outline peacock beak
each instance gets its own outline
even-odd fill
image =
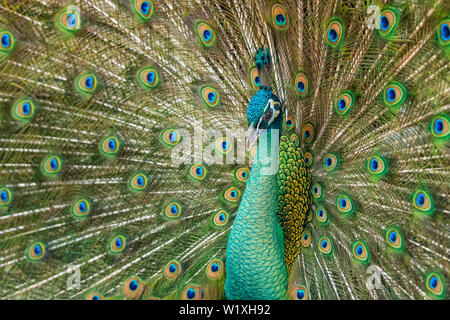
[[[259,125],[258,123],[258,127],[255,127],[251,124],[248,129],[247,133],[246,146],[246,150],[249,151],[252,146],[264,129],[259,129]]]

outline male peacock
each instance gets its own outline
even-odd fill
[[[448,149],[450,96],[449,75],[450,4],[445,1],[350,1],[188,0],[184,1],[116,0],[13,0],[0,3],[0,131],[0,296],[5,299],[425,299],[445,298],[449,267],[449,154]],[[248,129],[246,161],[233,161],[240,147],[227,133]]]

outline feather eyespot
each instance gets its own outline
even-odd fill
[[[337,198],[336,202],[337,208],[340,212],[345,214],[349,214],[353,213],[355,209],[354,206],[352,199],[349,196],[345,195],[341,195]]]
[[[431,132],[434,137],[439,139],[448,138],[449,134],[449,119],[444,115],[440,116],[438,116],[434,117],[431,123]]]
[[[164,214],[167,218],[172,219],[174,219],[179,218],[182,212],[182,206],[180,203],[176,202],[170,202],[165,208],[164,210]]]
[[[398,109],[401,104],[405,101],[407,94],[405,87],[401,84],[397,82],[389,84],[384,90],[383,93],[383,99],[385,104],[389,107],[394,110],[394,111]]]
[[[231,187],[226,190],[225,189],[224,196],[225,200],[234,203],[238,201],[240,197],[240,190],[235,187]]]
[[[121,144],[119,139],[114,135],[110,135],[103,139],[100,143],[100,152],[104,155],[108,157],[114,156],[119,152],[120,146]]]
[[[304,230],[301,235],[301,240],[300,240],[303,247],[309,247],[311,244],[311,234],[308,230]]]
[[[139,83],[145,88],[147,89],[151,89],[157,86],[159,82],[159,74],[157,70],[153,68],[149,67],[145,67],[139,71],[138,76]]]
[[[364,242],[360,241],[353,243],[352,248],[352,252],[354,257],[360,262],[365,264],[369,262],[370,258],[370,254]]]
[[[376,176],[381,176],[387,173],[388,168],[386,160],[384,158],[377,156],[373,156],[368,159],[367,164],[367,169],[370,174]]]
[[[450,42],[450,19],[446,19],[441,22],[440,23],[437,28],[437,33],[438,39],[441,45],[446,46],[448,46]]]
[[[77,6],[69,6],[59,14],[59,17],[58,22],[63,31],[67,31],[72,33],[75,32],[80,29],[81,23],[81,19],[79,10]]]
[[[189,173],[191,177],[195,180],[199,181],[203,180],[206,176],[207,172],[206,168],[201,164],[195,164],[189,169]]]
[[[441,298],[445,297],[445,290],[446,292],[445,284],[440,274],[436,272],[431,272],[426,276],[425,285],[426,283],[426,288],[428,292],[435,296],[439,298]]]
[[[248,168],[240,168],[236,170],[235,175],[236,179],[241,182],[247,182],[248,179],[250,175],[250,172]]]
[[[330,254],[332,250],[332,245],[331,240],[327,237],[321,237],[318,242],[318,246],[319,250],[320,251],[325,254]]]
[[[28,122],[34,116],[35,112],[35,105],[32,100],[31,100],[27,98],[22,98],[15,102],[11,110],[11,115],[12,113],[13,118],[19,121]]]
[[[41,163],[41,172],[45,175],[49,177],[54,177],[58,175],[62,168],[62,161],[60,157],[56,155],[49,155],[45,157]]]
[[[133,6],[134,9],[138,16],[143,20],[148,20],[152,16],[154,9],[153,1],[147,0],[132,0]]]
[[[2,187],[4,188],[0,188],[0,207],[8,206],[12,201],[12,190],[6,187]]]
[[[220,95],[217,90],[211,87],[207,86],[206,86],[201,89],[201,95],[203,100],[208,108],[218,106],[220,102]]]
[[[126,246],[126,240],[125,236],[121,235],[117,235],[110,240],[109,247],[110,253],[114,254],[118,254],[122,253]]]
[[[339,158],[336,154],[330,153],[326,155],[325,156],[323,160],[323,168],[326,170],[324,171],[330,172],[335,171],[339,166]]]
[[[383,36],[386,36],[392,34],[395,30],[398,24],[398,14],[396,10],[392,8],[387,8],[383,10],[382,10],[380,15],[379,22],[380,28],[378,29],[380,34]]]
[[[349,113],[354,103],[354,95],[353,93],[349,91],[345,91],[337,98],[335,107],[336,111],[339,115],[345,115]]]
[[[397,228],[391,227],[386,230],[386,232],[385,237],[386,241],[391,248],[399,251],[403,250],[404,244],[403,238],[401,234]]]
[[[325,224],[328,220],[328,214],[325,208],[321,206],[316,209],[316,216],[317,220],[323,224]]]
[[[206,268],[206,273],[207,277],[211,280],[215,280],[221,278],[224,273],[224,265],[222,261],[218,259],[213,259],[213,260],[209,262]]]
[[[26,255],[29,261],[36,262],[41,261],[44,257],[46,252],[46,248],[44,244],[41,242],[34,242],[27,250],[27,251]]]
[[[87,94],[92,94],[95,90],[97,86],[97,77],[92,73],[86,73],[79,76],[78,76],[75,83],[75,87],[82,93]]]
[[[289,26],[289,17],[286,9],[283,5],[279,3],[275,3],[272,7],[271,13],[272,15],[272,22],[274,27],[278,30],[282,31],[286,30]]]
[[[259,90],[261,86],[261,82],[258,70],[257,68],[252,68],[250,72],[250,81],[251,85],[254,90]]]
[[[202,44],[207,47],[211,47],[215,42],[216,38],[215,32],[211,26],[207,23],[204,21],[198,21],[197,24],[196,28],[198,36]]]
[[[310,143],[313,141],[315,132],[313,125],[310,123],[306,123],[302,130],[302,135],[303,139],[306,143]]]
[[[288,130],[291,130],[294,126],[294,120],[292,115],[289,115],[285,122],[285,125]]]
[[[310,152],[306,152],[304,156],[305,165],[309,168],[310,167],[314,164],[314,160],[313,156]]]
[[[201,300],[202,298],[200,287],[195,285],[189,285],[183,290],[182,297],[183,300]]]
[[[428,214],[432,214],[434,211],[434,204],[433,199],[429,193],[424,190],[418,190],[414,193],[413,198],[413,205],[416,210],[421,213]]]
[[[296,90],[297,95],[298,95],[301,97],[305,97],[309,92],[309,82],[308,78],[306,74],[302,72],[299,72],[295,77],[295,82],[294,82]]]
[[[344,34],[344,26],[340,19],[335,18],[331,20],[328,26],[327,31],[326,37],[328,44],[332,46],[333,47],[337,47],[341,41]]]
[[[130,179],[129,183],[129,187],[134,191],[141,191],[145,189],[147,187],[148,183],[148,178],[146,174],[142,173],[137,173]]]
[[[178,131],[179,130],[169,128],[169,129],[164,130],[161,135],[161,141],[166,145],[170,147],[172,147],[176,145],[180,142],[182,137]]]
[[[130,299],[135,299],[139,298],[142,294],[144,290],[144,284],[140,278],[138,277],[132,277],[124,281],[123,288],[123,292],[126,297]]]
[[[173,280],[175,279],[181,274],[182,270],[181,263],[177,260],[170,260],[166,265],[164,269],[164,276],[169,280]]]
[[[222,153],[226,154],[230,152],[232,149],[232,145],[228,139],[224,137],[222,137],[217,139],[216,140],[216,150],[217,150]]]
[[[102,294],[101,294],[97,292],[92,292],[94,293],[91,293],[86,296],[86,300],[103,300],[103,298]]]
[[[228,214],[226,211],[222,210],[220,210],[214,215],[214,219],[213,220],[214,224],[219,227],[226,225],[228,221]]]
[[[323,198],[324,190],[323,186],[319,183],[315,183],[312,187],[312,194],[315,199],[319,200]]]
[[[85,199],[79,199],[73,203],[71,212],[73,216],[77,219],[84,220],[89,214],[91,209],[91,205],[89,200]]]
[[[12,33],[6,30],[2,30],[1,32],[0,30],[0,53],[4,53],[7,54],[12,51],[13,47],[14,47],[15,41],[13,36]]]
[[[303,286],[299,286],[297,285],[292,288],[290,292],[291,298],[293,300],[308,300],[308,294],[307,289]]]

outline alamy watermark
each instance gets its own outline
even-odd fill
[[[80,267],[77,265],[68,265],[67,271],[68,273],[72,273],[67,279],[67,290],[70,290],[75,289],[80,290],[81,286],[80,279],[81,281],[81,276]]]

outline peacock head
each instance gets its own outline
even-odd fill
[[[271,88],[262,87],[251,99],[247,108],[248,132],[247,131],[246,149],[249,150],[261,133],[265,130],[270,131],[274,129],[281,130],[282,126],[283,111],[281,103],[278,97],[273,94]]]

